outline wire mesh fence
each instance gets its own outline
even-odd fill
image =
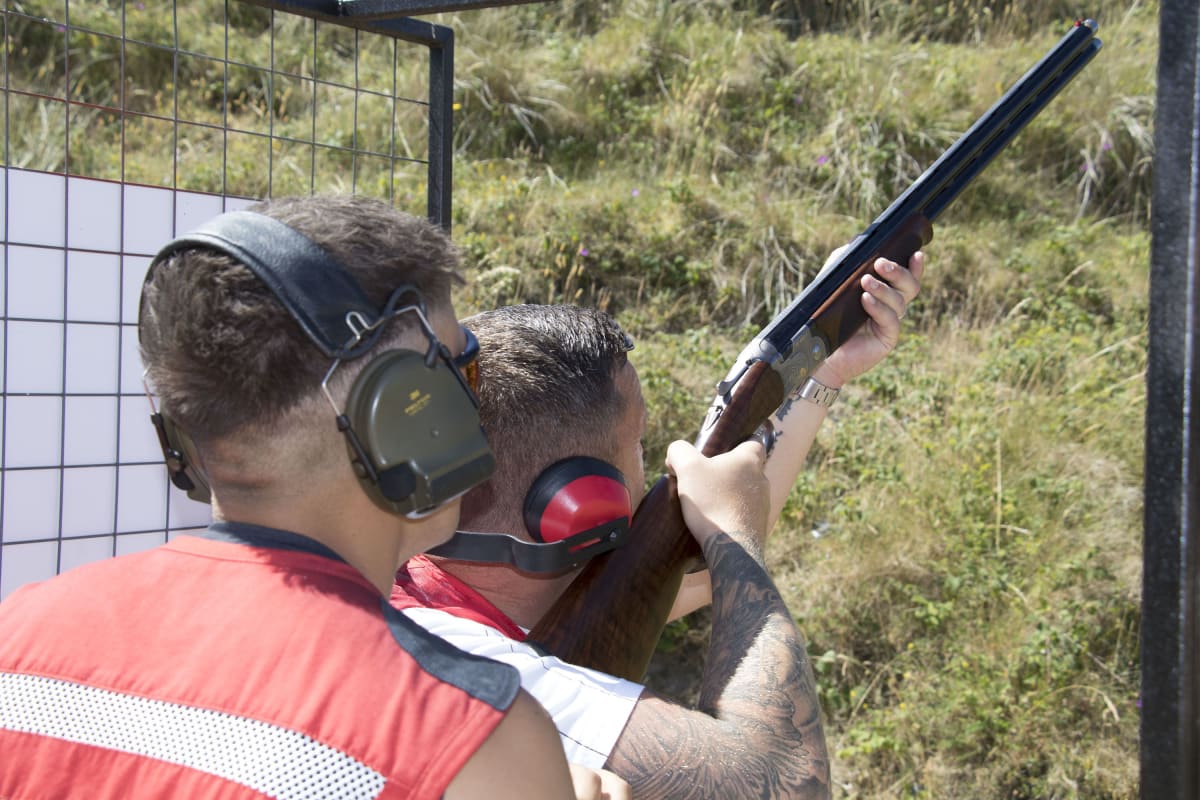
[[[3,246],[0,337],[0,599],[19,586],[85,562],[154,546],[178,532],[207,525],[210,512],[169,485],[152,426],[137,348],[136,315],[141,283],[152,256],[164,242],[214,216],[267,196],[348,191],[378,197],[400,208],[449,223],[448,114],[449,31],[407,19],[368,31],[235,0],[8,0],[3,14],[3,162],[0,166],[0,242]]]

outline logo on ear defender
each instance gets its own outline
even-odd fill
[[[431,399],[430,393],[422,393],[420,389],[415,389],[409,395],[410,403],[405,407],[404,412],[407,416],[413,416],[419,413],[427,407]]]

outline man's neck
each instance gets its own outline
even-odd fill
[[[437,559],[438,566],[475,590],[519,626],[527,630],[531,629],[558,599],[575,576],[575,572],[552,577],[534,576],[517,571],[505,565],[477,564],[468,562]]]
[[[320,492],[308,492],[302,497],[272,498],[270,494],[253,501],[221,502],[219,496],[214,497],[214,518],[257,525],[298,533],[322,543],[360,572],[385,596],[389,595],[396,566],[420,550],[415,537],[405,534],[405,520],[376,507],[357,486]]]

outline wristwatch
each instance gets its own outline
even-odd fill
[[[839,394],[840,390],[826,386],[810,376],[794,395],[799,398],[827,408],[831,407]]]

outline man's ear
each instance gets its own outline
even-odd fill
[[[150,416],[157,433],[171,482],[178,488],[186,492],[189,498],[198,502],[211,503],[211,489],[198,449],[190,436],[163,412],[155,412]]]

